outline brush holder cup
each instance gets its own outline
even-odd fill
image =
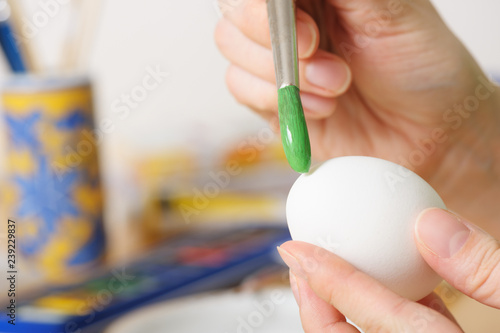
[[[66,281],[72,273],[79,273],[102,261],[105,250],[105,241],[103,223],[103,205],[99,173],[98,148],[95,135],[91,84],[87,77],[48,77],[16,76],[4,83],[1,94],[2,112],[6,143],[5,172],[2,190],[3,217],[5,226],[9,218],[16,224],[16,249],[18,258],[15,266],[22,274],[31,278],[52,281]]]

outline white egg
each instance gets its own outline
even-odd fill
[[[414,237],[414,224],[419,213],[430,207],[446,208],[444,203],[434,189],[420,177],[408,169],[391,162],[371,157],[351,156],[332,159],[312,168],[309,173],[301,175],[291,189],[288,197],[286,211],[289,228],[293,239],[308,242],[322,247],[340,256],[362,271],[370,275],[401,296],[417,301],[430,293],[442,279],[425,263],[416,247]]]

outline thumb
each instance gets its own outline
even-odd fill
[[[432,208],[422,212],[417,219],[415,230],[415,235],[417,246],[423,257],[435,271],[458,290],[482,303],[500,309],[500,243],[494,238],[478,227],[458,216],[445,210]]]

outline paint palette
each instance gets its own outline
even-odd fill
[[[20,304],[17,310],[16,326],[9,325],[4,314],[0,324],[0,332],[38,332],[42,333],[77,332],[99,332],[114,319],[131,310],[154,302],[225,287],[233,286],[258,269],[278,263],[276,246],[290,239],[287,227],[248,227],[208,229],[190,231],[171,239],[164,245],[148,254],[141,259],[125,266],[115,267],[104,274],[77,285],[61,290],[56,290]]]

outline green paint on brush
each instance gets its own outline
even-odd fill
[[[281,138],[286,157],[292,169],[300,173],[304,173],[308,172],[311,164],[311,153],[309,137],[298,87],[293,85],[289,85],[278,90],[279,122],[280,122]]]

